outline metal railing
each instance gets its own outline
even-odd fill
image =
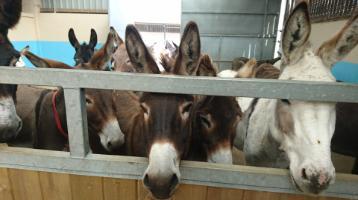
[[[321,22],[337,20],[346,19],[350,18],[353,14],[353,13],[358,11],[357,9],[358,1],[358,0],[329,0],[331,1],[325,0],[311,0],[310,3],[310,12],[311,18],[313,22]]]
[[[147,165],[147,158],[91,154],[88,141],[86,115],[83,88],[127,90],[152,92],[232,96],[295,99],[314,101],[324,101],[333,102],[337,101],[358,103],[358,85],[343,83],[335,83],[249,79],[225,79],[210,77],[167,76],[144,74],[135,74],[115,72],[104,72],[84,70],[36,69],[0,67],[0,84],[18,84],[59,86],[64,87],[70,148],[70,153],[66,152],[53,151],[6,147],[0,147],[0,167],[14,168],[95,176],[136,179],[140,179]],[[215,164],[187,161],[182,161],[181,165],[182,183],[196,184],[220,187],[235,188],[274,192],[297,193],[290,181],[287,170],[230,165]],[[351,198],[358,198],[358,176],[342,174],[338,174],[336,181],[323,195]]]

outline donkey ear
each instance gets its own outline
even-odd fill
[[[108,62],[110,61],[113,55],[116,50],[117,46],[115,42],[115,32],[112,31],[114,30],[110,30],[109,35],[108,33],[107,39],[104,45],[97,51],[94,54],[91,58],[88,65],[81,66],[87,69],[98,70],[105,70],[107,67]]]
[[[295,8],[288,18],[284,30],[282,40],[283,59],[285,63],[294,63],[302,56],[308,42],[309,37],[311,30],[311,26],[309,16],[308,6],[306,2],[302,0]]]
[[[252,58],[246,62],[237,72],[237,73],[236,77],[239,78],[249,78],[254,77],[254,69],[257,65],[257,62],[255,58]]]
[[[117,45],[118,46],[122,45],[124,42],[121,37],[120,37],[118,33],[115,29],[115,28],[111,26],[110,29],[110,31],[114,33],[115,38],[115,42]]]
[[[125,41],[127,52],[130,59],[133,65],[138,72],[151,73],[159,74],[160,72],[158,67],[145,45],[139,33],[136,28],[132,25],[128,25],[126,28]]]
[[[42,58],[34,54],[27,49],[23,49],[21,53],[34,65],[39,68],[52,68],[67,69],[71,69],[73,68],[64,63],[52,60]]]
[[[196,71],[196,75],[199,76],[213,76],[213,77],[217,76],[217,70],[216,68],[211,61],[210,57],[209,56],[205,54],[200,59],[198,63],[198,66]]]
[[[346,24],[340,32],[336,34],[333,38],[327,41],[321,45],[317,52],[317,55],[321,57],[323,61],[328,67],[332,67],[333,64],[343,59],[358,43],[358,12],[355,12],[355,14]]]
[[[97,34],[96,32],[92,27],[91,32],[89,45],[93,50],[97,44]]]
[[[186,26],[184,30],[183,34],[179,48],[178,56],[176,62],[173,72],[175,73],[173,74],[178,74],[187,75],[185,74],[194,75],[196,70],[196,69],[200,56],[201,52],[200,51],[201,46],[200,43],[200,37],[198,27],[196,23],[194,22],[189,22]]]
[[[73,28],[70,28],[69,32],[68,33],[69,40],[72,46],[77,49],[77,47],[78,49],[80,45],[78,41],[74,32]]]

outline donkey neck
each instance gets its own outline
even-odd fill
[[[257,104],[249,117],[246,122],[247,130],[246,136],[244,139],[244,149],[246,160],[249,165],[271,167],[277,167],[284,168],[288,167],[288,160],[286,154],[280,150],[280,144],[278,141],[276,136],[279,135],[279,131],[276,125],[277,123],[275,118],[276,112],[275,113],[276,104],[277,100],[271,99],[258,99]]]

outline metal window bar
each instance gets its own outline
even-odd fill
[[[57,12],[62,13],[60,12],[81,13],[108,13],[108,0],[90,0],[92,1],[84,0],[41,0],[41,12]]]
[[[180,24],[175,24],[157,23],[151,23],[139,22],[135,22],[134,25],[139,31],[146,32],[158,32],[175,33],[180,33]]]
[[[136,179],[140,179],[147,165],[147,158],[90,154],[89,149],[86,118],[84,108],[83,88],[130,90],[152,92],[197,94],[231,96],[295,99],[313,101],[323,101],[334,102],[338,101],[358,103],[358,85],[343,83],[312,82],[298,81],[269,80],[249,79],[227,79],[208,77],[165,76],[159,75],[122,73],[118,72],[105,72],[77,70],[16,68],[0,67],[0,84],[21,84],[59,86],[63,87],[65,92],[65,100],[69,130],[71,153],[65,152],[6,147],[0,146],[0,167],[24,169],[42,171],[57,172],[84,175]],[[186,161],[182,161],[181,165],[182,181],[184,183],[221,187],[245,189],[271,192],[298,193],[291,184],[287,170],[231,165],[214,164]],[[336,182],[322,195],[357,199],[358,195],[358,175],[337,174]]]
[[[337,20],[346,19],[352,16],[354,12],[358,12],[357,6],[358,2],[358,0],[333,0],[329,1],[325,0],[311,0],[310,3],[310,13],[312,21],[313,22],[318,22],[333,21]]]

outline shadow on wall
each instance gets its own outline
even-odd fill
[[[12,42],[15,48],[20,51],[22,49],[26,46],[29,45],[30,47],[30,51],[41,57],[54,60],[63,62],[71,66],[74,66],[75,62],[73,58],[75,53],[75,49],[73,48],[69,42],[63,42],[43,41],[18,41],[16,42]],[[35,67],[25,58],[22,59],[25,61],[26,66],[31,67]],[[97,44],[96,49],[99,49],[102,45],[103,44]]]

